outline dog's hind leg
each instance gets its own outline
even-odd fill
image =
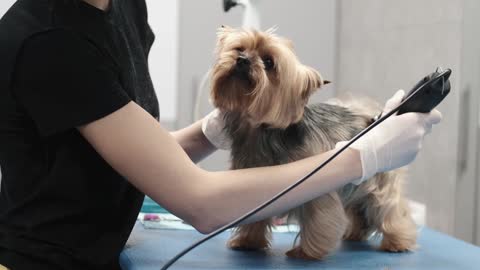
[[[399,202],[387,208],[379,209],[380,212],[387,212],[383,220],[378,220],[377,228],[383,233],[383,238],[380,247],[381,250],[392,252],[413,251],[416,247],[416,241],[417,235],[416,226],[410,214],[410,210],[405,199],[404,198],[400,198]]]
[[[299,240],[299,244],[285,254],[289,257],[305,259],[322,259],[334,250],[335,250],[341,240],[346,228],[347,220],[342,204],[337,193],[330,193],[305,204],[294,211],[294,215],[297,219],[300,225]]]
[[[268,219],[254,223],[240,226],[235,229],[232,236],[229,240],[227,244],[228,247],[235,250],[254,250],[265,249],[270,247],[271,234],[271,219]]]
[[[416,243],[417,233],[416,226],[411,216],[410,210],[407,201],[402,193],[402,189],[401,174],[393,173],[387,173],[382,175],[377,189],[369,195],[369,202],[366,206],[366,218],[371,225],[379,232],[383,234],[383,238],[380,247],[381,250],[392,252],[397,252],[410,251],[416,249]]]

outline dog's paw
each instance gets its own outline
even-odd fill
[[[317,254],[308,254],[299,246],[297,246],[290,250],[285,253],[289,258],[297,259],[310,260],[321,260],[326,257],[327,253],[322,251],[320,251],[314,252]]]
[[[265,239],[249,239],[234,237],[227,242],[227,247],[234,250],[242,250],[246,251],[253,250],[257,250],[266,249],[270,247],[270,243]]]
[[[380,250],[388,252],[403,252],[414,251],[417,247],[416,240],[414,239],[394,239],[386,238],[384,237],[382,241],[380,246]]]

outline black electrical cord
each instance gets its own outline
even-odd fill
[[[183,250],[165,264],[160,270],[166,270],[178,260],[193,249],[205,242],[229,229],[238,225],[244,221],[265,208],[301,184],[333,160],[341,153],[356,141],[381,123],[401,109],[403,105],[410,101],[417,96],[417,94],[431,82],[443,77],[439,76],[427,81],[418,88],[407,95],[398,106],[386,114],[382,116],[354,137],[344,146],[337,151],[329,158],[306,175],[293,184],[283,190],[269,200],[230,223],[220,228]],[[445,82],[443,79],[442,88]]]

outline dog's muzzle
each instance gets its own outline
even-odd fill
[[[235,70],[236,73],[244,75],[248,74],[250,70],[251,62],[247,57],[243,56],[239,56],[236,63]]]

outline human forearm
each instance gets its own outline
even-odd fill
[[[215,151],[216,149],[205,136],[201,130],[202,120],[200,120],[191,125],[187,127],[177,131],[171,132],[171,134],[180,145],[194,163],[196,163],[200,161]]]

